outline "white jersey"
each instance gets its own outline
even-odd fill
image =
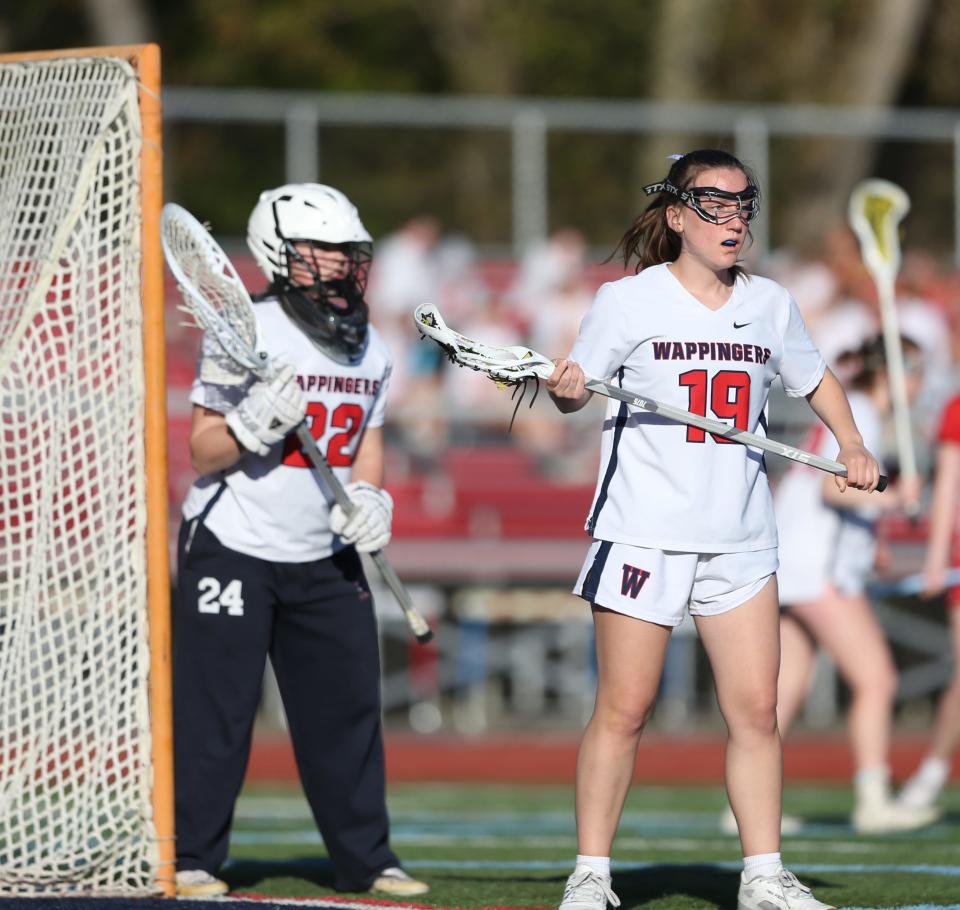
[[[855,509],[837,509],[823,500],[822,487],[825,475],[812,467],[794,464],[780,480],[774,499],[780,542],[778,580],[781,604],[790,605],[819,599],[828,582],[845,594],[860,593],[873,567],[876,549],[876,524],[880,505],[870,505]],[[850,392],[849,397],[851,409],[866,448],[873,453],[881,452],[883,444],[883,425],[876,408],[867,396],[859,392]],[[831,459],[838,455],[838,443],[826,427],[818,421],[805,444],[810,451]]]
[[[246,451],[231,469],[197,479],[182,506],[185,521],[201,514],[225,483],[221,493],[204,518],[204,523],[226,547],[263,559],[280,562],[305,562],[327,557],[344,546],[329,528],[329,510],[334,500],[291,434],[263,457]],[[267,299],[254,305],[260,346],[281,362],[293,365],[307,400],[307,419],[319,448],[343,483],[350,482],[352,462],[364,430],[382,426],[391,368],[391,354],[376,329],[370,326],[368,347],[358,365],[345,365],[332,359],[315,346],[286,314],[276,299]],[[205,357],[216,358],[216,342],[206,338],[191,395],[192,403],[225,413],[241,401],[253,379],[246,378],[238,385],[208,382],[201,377]],[[209,369],[203,375],[217,374]]]
[[[796,304],[783,287],[762,277],[739,277],[725,306],[710,311],[684,288],[665,263],[602,286],[582,324],[570,357],[591,377],[606,380],[666,404],[727,422],[761,436],[766,435],[766,405],[771,382],[779,375],[789,396],[803,396],[814,390],[824,374],[825,363],[807,333]],[[603,426],[598,484],[585,529],[595,538],[656,549],[707,553],[767,549],[777,546],[776,527],[762,453],[614,401],[609,401]]]

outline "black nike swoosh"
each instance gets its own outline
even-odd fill
[[[740,323],[734,322],[733,325],[734,329],[738,329],[742,328],[751,324],[752,323]]]

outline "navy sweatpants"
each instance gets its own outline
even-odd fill
[[[234,805],[244,777],[266,658],[269,654],[279,686],[305,793],[335,870],[335,887],[341,890],[366,890],[380,870],[400,863],[389,847],[380,705],[378,640],[372,599],[356,552],[350,547],[327,559],[309,563],[272,563],[229,550],[201,523],[185,551],[193,522],[184,522],[180,537],[177,605],[174,616],[174,743],[177,850],[177,870],[202,869],[215,874],[226,858]]]

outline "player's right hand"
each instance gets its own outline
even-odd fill
[[[546,381],[546,387],[550,394],[556,398],[579,400],[585,395],[585,375],[581,367],[574,361],[563,359],[554,359],[555,371]]]
[[[262,456],[267,455],[273,445],[279,442],[304,419],[306,411],[306,399],[296,379],[294,367],[286,365],[271,379],[254,383],[238,406],[226,415],[226,422],[237,441],[243,448]]]

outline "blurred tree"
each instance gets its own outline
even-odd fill
[[[150,14],[145,0],[86,0],[85,6],[91,29],[93,44],[98,45],[114,45],[137,44],[147,42],[154,29],[150,26]]]
[[[915,52],[930,4],[929,0],[875,0],[864,5],[865,10],[859,22],[844,32],[829,67],[819,66],[820,78],[811,84],[820,86],[818,100],[831,103],[884,107],[896,103],[909,68],[915,58]],[[876,151],[874,140],[852,139],[844,142],[842,154],[837,154],[837,143],[816,140],[804,145],[803,167],[820,175],[817,192],[807,198],[784,231],[782,239],[786,244],[804,244],[823,233],[824,226],[839,215],[845,217],[846,201],[854,184],[868,173]],[[837,211],[838,200],[842,207]]]
[[[955,0],[813,0],[792,4],[755,0],[606,0],[601,4],[554,0],[166,0],[35,0],[6,6],[0,24],[0,50],[78,46],[142,35],[160,41],[167,85],[267,87],[319,91],[625,98],[675,102],[729,101],[885,105],[955,105],[960,97],[960,4]],[[503,131],[328,129],[321,134],[323,178],[347,187],[381,232],[428,206],[449,226],[488,244],[503,244],[510,238],[510,139]],[[895,143],[878,150],[868,141],[799,138],[775,141],[771,177],[777,205],[772,228],[775,245],[816,240],[826,220],[841,212],[851,183],[877,167],[923,199],[951,191],[951,163],[946,150]],[[641,137],[586,135],[573,131],[549,134],[551,227],[572,222],[582,226],[593,244],[609,245],[641,204],[638,187],[664,170],[663,155],[704,144],[732,145],[730,134]],[[168,137],[177,195],[189,205],[195,193],[216,222],[240,233],[240,215],[259,183],[282,168],[282,150],[268,131],[219,131],[228,141],[204,140],[201,129]]]
[[[648,101],[668,103],[694,103],[702,101],[705,70],[718,50],[715,39],[720,18],[728,8],[708,0],[674,0],[659,4],[650,54],[651,61],[650,74],[645,84]],[[683,153],[707,143],[695,137],[671,137],[658,135],[638,140],[637,180],[632,188],[634,207],[639,212],[648,202],[642,191],[642,186],[658,179],[667,173],[671,162],[666,160],[668,155]],[[713,145],[723,142],[727,137],[712,137],[708,142]]]

